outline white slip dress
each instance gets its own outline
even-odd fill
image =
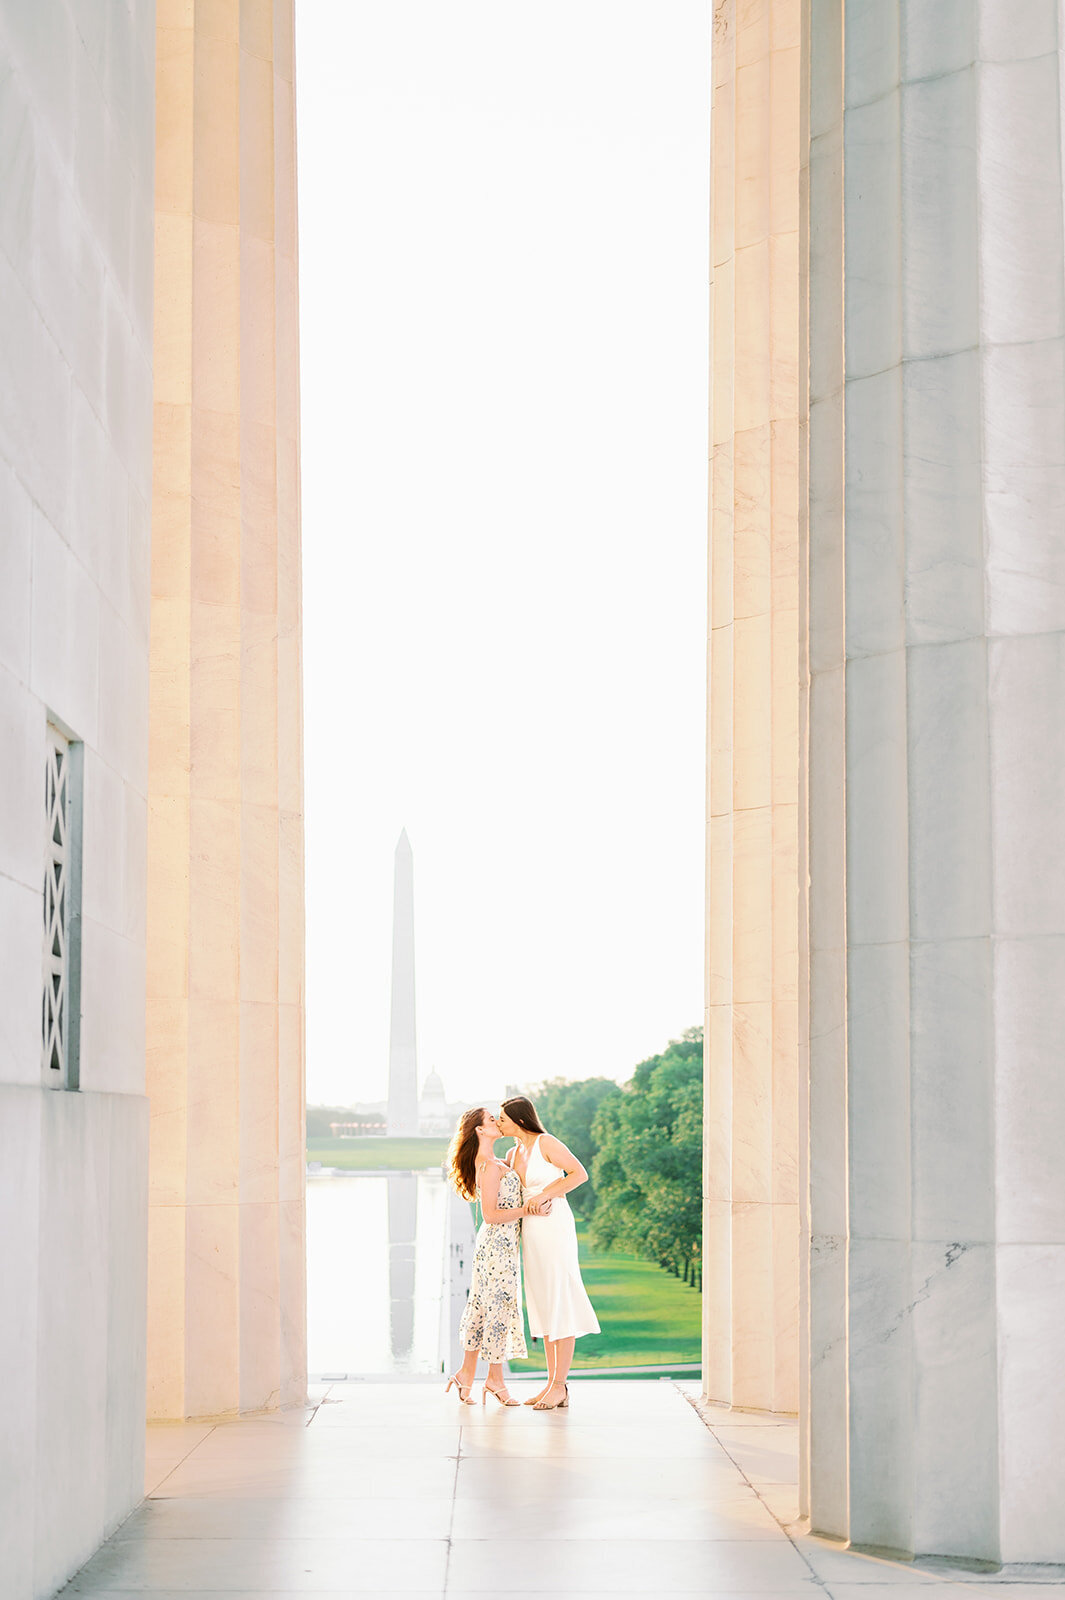
[[[553,1196],[549,1215],[527,1217],[522,1228],[522,1243],[526,1308],[530,1331],[535,1337],[553,1340],[600,1332],[600,1327],[580,1276],[575,1219],[565,1196]],[[539,1135],[529,1154],[523,1185],[523,1201],[536,1196],[565,1173],[542,1155]]]

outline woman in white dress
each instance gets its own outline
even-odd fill
[[[482,1393],[482,1406],[491,1392],[504,1406],[517,1406],[505,1387],[502,1363],[509,1358],[525,1358],[519,1243],[520,1218],[551,1210],[551,1201],[524,1200],[517,1175],[494,1155],[494,1142],[502,1135],[497,1121],[482,1107],[464,1112],[449,1149],[448,1174],[457,1192],[466,1200],[479,1200],[484,1221],[477,1232],[471,1286],[458,1331],[465,1352],[462,1367],[449,1378],[446,1392],[456,1384],[461,1402],[472,1404],[471,1394],[479,1353],[490,1365]]]
[[[588,1180],[587,1170],[566,1146],[544,1129],[530,1100],[521,1095],[504,1101],[498,1123],[503,1136],[513,1136],[517,1142],[507,1154],[507,1162],[520,1178],[524,1201],[552,1202],[548,1216],[532,1214],[522,1239],[527,1313],[531,1334],[544,1340],[548,1372],[548,1385],[528,1403],[541,1410],[568,1408],[567,1380],[577,1337],[601,1331],[581,1279],[575,1221],[565,1195]]]

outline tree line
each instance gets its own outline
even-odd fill
[[[702,1028],[693,1028],[636,1067],[632,1080],[622,1088],[611,1079],[548,1080],[533,1095],[543,1124],[572,1149],[590,1171],[590,1182],[570,1195],[572,1207],[598,1249],[624,1251],[651,1260],[695,1287],[701,1287],[703,1041]]]

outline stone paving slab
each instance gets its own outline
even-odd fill
[[[341,1600],[401,1594],[409,1600],[468,1600],[499,1593],[511,1600],[635,1600],[635,1596],[710,1596],[720,1600],[932,1600],[1065,1600],[1065,1584],[893,1562],[810,1537],[799,1524],[796,1491],[798,1431],[793,1419],[693,1406],[693,1386],[660,1381],[574,1382],[569,1411],[543,1414],[524,1408],[462,1406],[438,1384],[317,1385],[307,1409],[233,1421],[156,1425],[149,1432],[146,1500],[61,1593],[86,1600]],[[513,1382],[514,1394],[525,1398],[533,1387]]]

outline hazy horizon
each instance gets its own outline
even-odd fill
[[[383,1099],[386,1090],[393,847],[405,826],[414,851],[420,1081],[435,1068],[453,1100],[555,1076],[628,1078],[635,1064],[702,1019],[707,389],[709,10],[707,3],[494,3],[298,0],[308,963],[308,1100],[325,1105]]]

